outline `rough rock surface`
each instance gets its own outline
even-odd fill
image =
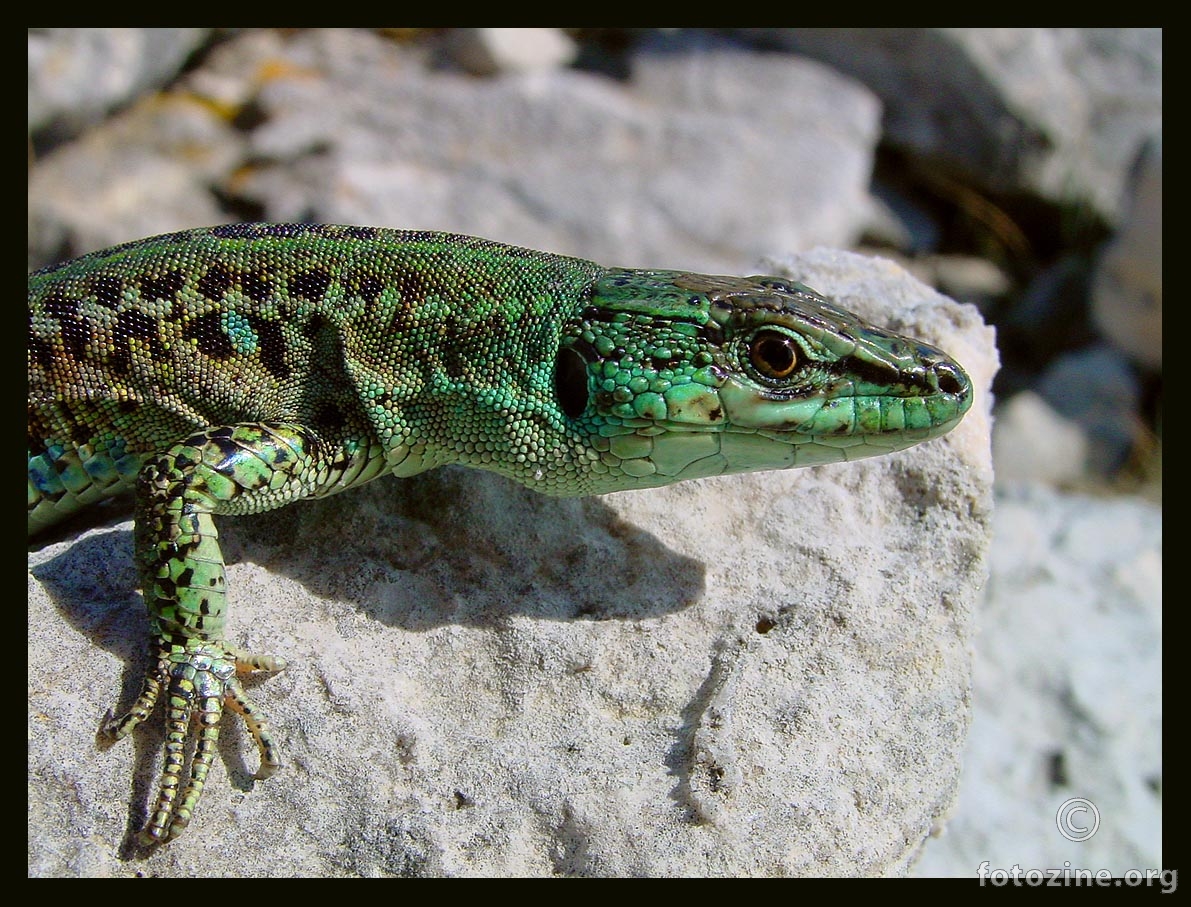
[[[495,476],[456,468],[404,480],[384,479],[349,494],[221,524],[229,566],[231,639],[247,648],[284,654],[291,667],[250,690],[275,726],[287,766],[271,780],[252,783],[256,751],[236,720],[229,720],[199,813],[185,837],[144,859],[122,860],[131,833],[142,820],[160,768],[161,719],[118,746],[98,747],[94,736],[106,709],[127,704],[138,689],[146,630],[131,559],[130,522],[103,525],[37,550],[30,558],[30,873],[39,876],[88,875],[886,875],[903,873],[955,799],[969,716],[971,621],[985,573],[990,522],[989,383],[996,364],[991,334],[971,307],[956,306],[890,264],[845,253],[821,252],[789,259],[790,271],[852,309],[947,348],[969,368],[979,393],[972,413],[946,438],[886,457],[829,467],[723,478],[594,499],[549,500]]]

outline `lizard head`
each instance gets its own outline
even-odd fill
[[[565,329],[555,366],[556,399],[573,427],[599,455],[593,463],[598,491],[648,487],[702,476],[838,462],[891,452],[940,436],[956,425],[972,404],[972,384],[962,368],[939,349],[867,324],[802,284],[780,277],[720,277],[670,271],[607,270],[596,283],[590,300]]]

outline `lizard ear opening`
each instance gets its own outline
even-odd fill
[[[562,346],[559,351],[555,365],[555,391],[562,410],[569,418],[576,418],[582,414],[587,406],[589,393],[588,384],[587,363],[580,353],[570,346]]]

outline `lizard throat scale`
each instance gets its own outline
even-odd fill
[[[165,842],[186,828],[203,791],[225,706],[243,716],[261,751],[261,778],[281,765],[270,727],[241,689],[237,673],[282,668],[282,659],[231,649],[225,640],[225,576],[213,516],[263,511],[350,488],[389,473],[403,477],[452,462],[494,471],[550,495],[585,495],[656,486],[710,475],[823,464],[891,452],[940,436],[956,425],[972,404],[972,385],[961,367],[937,348],[873,327],[797,282],[775,277],[719,277],[677,271],[620,269],[461,235],[330,225],[238,224],[163,235],[103,250],[32,274],[29,279],[28,388],[29,534],[34,534],[85,506],[131,489],[135,494],[135,553],[152,629],[152,667],[130,711],[105,723],[108,735],[125,737],[149,715],[164,690],[167,703],[166,767],[142,840]]]

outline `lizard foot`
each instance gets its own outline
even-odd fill
[[[282,765],[267,722],[244,693],[236,674],[258,671],[278,671],[285,667],[284,660],[270,656],[259,656],[213,643],[193,643],[188,647],[162,643],[157,653],[156,665],[148,672],[142,692],[128,712],[117,718],[108,712],[102,731],[116,740],[127,736],[152,713],[162,688],[166,690],[168,703],[165,760],[156,805],[138,839],[148,846],[167,842],[178,836],[188,824],[199,801],[213,758],[225,706],[243,717],[260,751],[261,765],[254,778],[266,779]],[[189,776],[183,788],[182,783],[187,750],[193,749]]]

